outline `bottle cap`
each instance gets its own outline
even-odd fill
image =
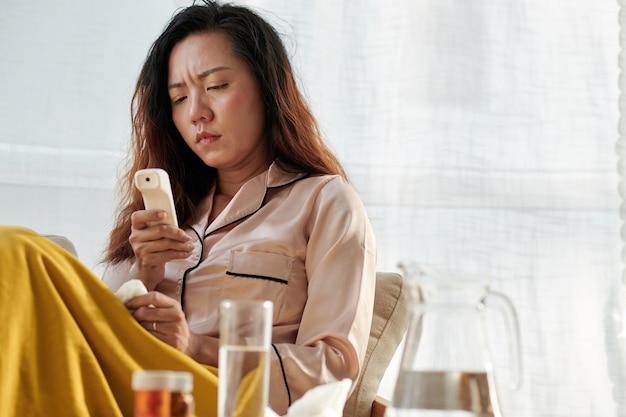
[[[163,371],[159,370],[143,370],[133,372],[132,379],[132,390],[168,390],[174,392],[191,392],[193,389],[193,375],[187,372]]]

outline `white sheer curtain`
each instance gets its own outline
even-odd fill
[[[511,297],[518,311],[522,339],[523,383],[521,391],[509,392],[504,380],[509,372],[504,336],[493,340],[495,371],[505,416],[603,417],[626,416],[626,335],[620,295],[624,293],[618,168],[618,109],[619,3],[614,0],[523,0],[493,1],[413,0],[340,2],[297,0],[246,0],[274,22],[283,33],[306,92],[329,139],[345,164],[371,215],[379,246],[379,270],[393,270],[400,259],[439,264],[493,276],[493,287]],[[5,99],[0,102],[0,222],[26,225],[42,232],[67,234],[76,242],[82,259],[94,268],[111,222],[115,171],[128,134],[128,103],[138,68],[148,46],[177,5],[172,1],[48,2],[37,0],[0,5],[0,85]],[[392,366],[380,392],[388,397],[394,380]]]
[[[0,103],[0,223],[24,225],[43,233],[67,235],[76,244],[80,257],[91,267],[99,269],[98,262],[112,221],[116,170],[128,139],[130,99],[140,65],[150,45],[174,10],[172,1],[80,1],[0,1],[0,89],[2,96]]]

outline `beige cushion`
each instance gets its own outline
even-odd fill
[[[408,301],[400,274],[386,272],[377,272],[376,291],[374,306],[374,312],[366,356],[361,375],[355,389],[346,402],[343,417],[366,417],[370,416],[372,404],[377,395],[379,385],[386,369],[404,335],[408,322]]]
[[[77,251],[74,245],[67,237],[58,235],[41,235],[44,237],[50,240],[59,245],[75,256],[77,256]]]

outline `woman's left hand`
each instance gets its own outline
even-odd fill
[[[186,353],[189,347],[192,335],[190,331],[183,311],[180,304],[174,299],[156,291],[151,291],[149,293],[135,297],[126,303],[126,307],[130,310],[134,310],[133,315],[140,324],[159,339],[181,351]]]

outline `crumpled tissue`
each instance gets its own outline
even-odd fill
[[[131,279],[123,284],[115,293],[118,299],[124,304],[131,299],[139,295],[147,294],[148,293],[147,289],[142,281],[137,279]]]
[[[346,378],[340,381],[329,383],[315,387],[306,392],[301,398],[292,403],[285,416],[290,417],[341,417],[343,414],[343,410],[352,384],[351,380]],[[278,414],[269,408],[267,408],[264,417],[278,417]]]

